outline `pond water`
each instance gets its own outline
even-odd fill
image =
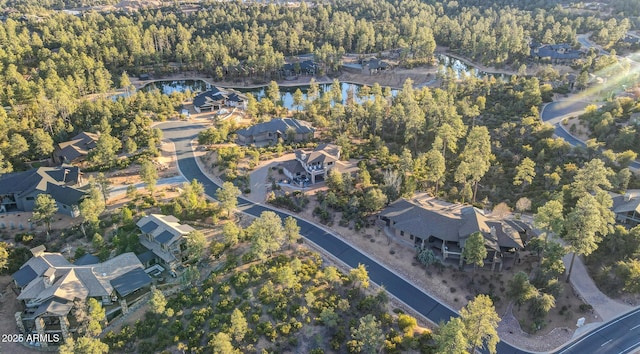
[[[203,92],[209,90],[213,86],[201,80],[167,80],[165,81],[157,81],[149,83],[142,87],[140,90],[144,92],[148,92],[157,89],[161,90],[163,94],[168,95],[172,94],[174,92],[185,92],[188,90],[192,92]]]
[[[148,84],[140,89],[145,92],[157,89],[161,90],[163,94],[169,95],[174,92],[186,92],[187,90],[196,93],[203,92],[210,89],[213,86],[201,80],[160,80]],[[481,71],[455,58],[442,54],[437,55],[439,64],[447,68],[452,68],[458,77],[466,73],[478,77],[483,77],[487,75],[493,75],[500,79],[505,77],[501,74],[494,74]],[[310,87],[309,85],[300,85],[296,86],[280,86],[280,93],[283,106],[289,109],[293,109],[302,108],[294,106],[293,94],[298,88],[302,91],[304,100],[307,98],[307,93]],[[357,102],[362,102],[358,94],[363,85],[353,83],[341,82],[341,87],[343,104],[347,102],[348,92],[352,92]],[[245,93],[250,93],[259,100],[266,96],[266,86],[254,88],[237,88],[238,91]],[[320,94],[330,90],[330,84],[318,84],[319,88]],[[391,94],[395,96],[399,90],[392,89]]]

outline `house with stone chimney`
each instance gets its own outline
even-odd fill
[[[378,214],[377,225],[394,236],[412,243],[418,248],[429,248],[441,254],[443,260],[452,259],[458,259],[461,267],[464,261],[462,255],[466,241],[470,235],[479,232],[484,236],[487,253],[485,264],[491,264],[493,270],[497,267],[501,271],[505,258],[518,259],[519,251],[523,248],[529,234],[529,228],[523,223],[511,220],[501,220],[489,218],[481,210],[469,205],[447,203],[424,194],[419,194],[409,199],[403,198],[391,204]]]
[[[23,311],[15,313],[16,324],[20,332],[26,335],[37,334],[41,339],[47,335],[58,335],[64,340],[77,329],[74,312],[77,299],[86,302],[90,297],[97,300],[106,308],[107,318],[119,312],[128,313],[128,305],[136,301],[149,290],[152,280],[147,274],[137,257],[132,253],[124,253],[104,262],[82,261],[82,265],[70,263],[61,253],[47,252],[43,245],[31,249],[32,257],[17,271],[12,276],[18,294],[17,298],[24,307]],[[40,343],[42,347],[49,343]]]

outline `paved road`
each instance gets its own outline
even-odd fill
[[[541,113],[541,119],[545,122],[552,124],[555,127],[554,134],[563,139],[573,146],[581,146],[586,147],[586,144],[569,133],[561,124],[562,119],[567,117],[579,115],[583,113],[588,105],[593,103],[582,101],[555,101],[544,106]],[[629,167],[636,169],[640,169],[640,162],[634,161],[629,164]]]
[[[302,219],[296,217],[303,236],[351,267],[355,267],[359,264],[365,264],[371,280],[377,284],[384,286],[386,290],[415,310],[436,323],[449,320],[451,316],[457,316],[456,312],[436,300],[401,277],[384,267],[322,228]],[[633,346],[640,346],[640,342],[633,344],[639,340],[636,330],[640,327],[632,328],[636,322],[640,325],[640,310],[605,327],[604,331],[596,330],[567,349],[562,353],[590,353],[595,348],[599,348],[598,352],[607,353],[627,353],[633,350]],[[171,122],[158,125],[163,131],[165,138],[172,140],[175,144],[179,169],[187,180],[197,179],[204,186],[206,195],[213,197],[219,187],[203,174],[197,164],[190,145],[191,141],[203,127],[183,122]],[[239,210],[254,216],[258,216],[263,212],[271,209],[239,197]],[[528,352],[518,349],[504,342],[500,342],[497,347],[498,354],[524,354]],[[617,340],[606,343],[600,347],[614,331],[619,331]],[[624,352],[618,347],[628,345],[629,351]],[[282,217],[288,216],[288,214],[273,210]]]

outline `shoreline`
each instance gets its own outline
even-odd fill
[[[402,89],[402,83],[395,84],[390,82],[410,78],[414,81],[414,88],[429,87],[435,87],[438,82],[436,75],[438,70],[438,66],[421,66],[413,69],[399,68],[373,75],[343,71],[336,77],[332,78],[326,75],[318,77],[314,76],[302,76],[294,80],[275,80],[280,87],[287,87],[308,86],[313,78],[318,85],[331,84],[336,79],[341,82],[371,87],[375,82],[384,88],[388,87],[397,90]],[[136,78],[130,78],[132,85],[139,89],[151,83],[163,81],[182,80],[200,80],[214,86],[233,89],[255,89],[267,87],[270,83],[257,84],[251,83],[249,77],[238,82],[222,81],[217,81],[198,72],[187,71],[148,80],[140,80]],[[446,48],[438,48],[434,55],[445,55],[477,70],[490,75],[518,75],[515,69],[500,69],[493,67],[488,67],[457,54],[451,52]],[[532,75],[532,67],[527,67],[527,75]]]
[[[138,90],[149,84],[166,81],[188,80],[201,81],[213,86],[232,89],[253,89],[266,88],[270,84],[249,84],[231,83],[223,81],[214,81],[210,78],[206,78],[200,75],[188,75],[176,74],[162,78],[145,80],[130,79],[136,90]],[[287,80],[281,81],[275,80],[279,87],[289,87],[310,86],[311,79],[315,79],[315,83],[319,85],[331,85],[335,79],[331,79],[326,76],[321,77],[305,76],[305,80]],[[336,78],[339,82],[370,87],[374,84],[363,81],[358,81],[350,79],[341,79],[340,76]],[[414,87],[421,87],[428,86],[435,80],[431,80],[427,82],[414,83]],[[401,91],[402,87],[391,85],[378,84],[383,88],[388,88]]]

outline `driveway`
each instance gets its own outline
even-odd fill
[[[272,167],[278,166],[280,162],[290,160],[296,158],[292,152],[279,157],[278,158],[263,162],[250,173],[250,183],[251,193],[245,196],[246,198],[254,202],[259,203],[265,202],[267,193],[270,189],[272,183],[268,181],[269,172]],[[277,171],[272,171],[271,175],[277,178]]]

